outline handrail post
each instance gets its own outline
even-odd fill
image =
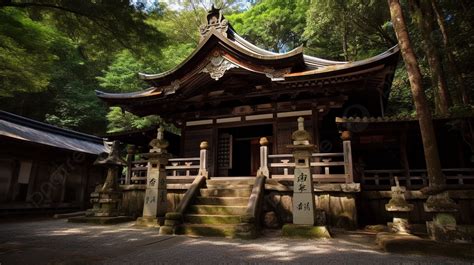
[[[208,142],[206,141],[204,141],[200,143],[200,159],[199,170],[198,175],[203,176],[207,179],[208,178],[207,161],[207,154]]]
[[[344,164],[344,166],[346,179],[346,183],[354,183],[353,174],[352,151],[351,153],[351,132],[349,131],[343,131],[341,134],[341,138],[343,141]]]
[[[270,178],[270,176],[268,166],[268,140],[266,137],[262,137],[259,142],[260,144],[260,167],[257,172],[257,176],[264,176]]]

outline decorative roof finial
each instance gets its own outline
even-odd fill
[[[200,26],[201,39],[201,42],[207,34],[209,32],[213,29],[227,37],[227,32],[229,25],[228,21],[226,20],[222,14],[222,13],[221,9],[217,8],[215,8],[214,3],[211,8],[212,9],[208,11],[206,24],[204,24]]]

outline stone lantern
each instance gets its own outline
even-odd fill
[[[122,199],[122,193],[118,185],[118,175],[122,166],[126,166],[128,164],[120,157],[119,150],[120,150],[118,141],[113,141],[110,154],[104,153],[99,156],[94,163],[94,165],[99,165],[107,168],[107,175],[104,183],[102,186],[98,186],[94,192],[90,195],[93,208],[86,211],[86,217],[77,217],[69,218],[69,222],[84,222],[106,224],[126,221],[130,221],[130,218],[126,216],[120,216],[120,211]]]
[[[114,141],[112,145],[110,154],[107,155],[107,157],[99,156],[94,163],[94,165],[100,165],[107,168],[107,176],[105,182],[99,190],[91,194],[91,201],[94,205],[92,209],[89,210],[87,215],[99,217],[115,217],[119,215],[119,210],[122,197],[122,192],[119,190],[117,178],[121,167],[127,164],[119,155],[119,141]]]
[[[392,197],[388,204],[385,205],[386,211],[393,213],[393,220],[391,229],[393,233],[410,234],[410,229],[408,219],[408,213],[414,209],[414,205],[408,203],[405,198],[406,188],[399,185],[398,177],[395,177],[396,186],[391,187]]]

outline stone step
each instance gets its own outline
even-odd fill
[[[222,178],[216,177],[213,178],[206,181],[207,185],[253,185],[255,182],[255,177],[241,178],[232,179],[231,177]]]
[[[193,214],[199,214],[220,215],[241,215],[245,214],[247,207],[248,206],[231,206],[209,205],[191,205],[188,209],[188,213]]]
[[[174,190],[172,189],[179,190],[186,190],[190,188],[191,186],[191,184],[185,184],[181,183],[177,184],[178,183],[169,184],[168,182],[167,187],[168,190]]]
[[[201,236],[228,237],[235,237],[236,231],[236,224],[212,224],[214,225],[206,224],[185,224],[176,227],[175,233],[185,235]]]
[[[183,178],[177,177],[167,177],[167,183],[169,184],[171,183],[176,184],[180,183],[185,184],[191,184],[194,180],[195,177],[181,177]]]
[[[248,197],[201,197],[197,196],[195,200],[195,204],[202,205],[213,205],[232,206],[247,206],[249,199]]]
[[[251,194],[251,189],[200,189],[201,195],[201,196],[206,197],[249,197]]]
[[[210,189],[252,189],[253,187],[253,185],[243,184],[236,184],[238,185],[232,184],[207,184],[207,188]]]
[[[241,223],[241,216],[239,215],[217,215],[195,214],[186,214],[184,217],[185,222],[196,224],[237,224]]]

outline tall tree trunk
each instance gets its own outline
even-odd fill
[[[441,63],[440,54],[432,37],[432,33],[434,30],[434,23],[431,4],[428,0],[409,0],[410,8],[412,12],[412,18],[419,29],[422,37],[422,45],[424,52],[427,56],[429,66],[431,74],[431,78],[436,106],[436,113],[447,114],[450,105],[449,94],[446,79],[443,72]]]
[[[443,41],[443,45],[445,49],[447,56],[449,68],[450,68],[452,73],[456,79],[459,91],[456,93],[457,99],[457,104],[470,104],[470,99],[468,93],[468,89],[461,74],[457,65],[454,53],[455,53],[453,47],[450,46],[449,38],[446,26],[445,25],[445,20],[442,14],[442,12],[436,0],[431,0],[432,7],[439,27],[442,35]]]
[[[388,0],[392,22],[401,50],[402,56],[406,66],[410,83],[413,98],[419,122],[424,150],[426,165],[430,183],[430,187],[422,191],[428,193],[434,193],[439,192],[439,187],[444,187],[446,183],[445,177],[442,173],[438,150],[435,133],[430,110],[422,86],[422,77],[415,54],[412,47],[399,0]]]

